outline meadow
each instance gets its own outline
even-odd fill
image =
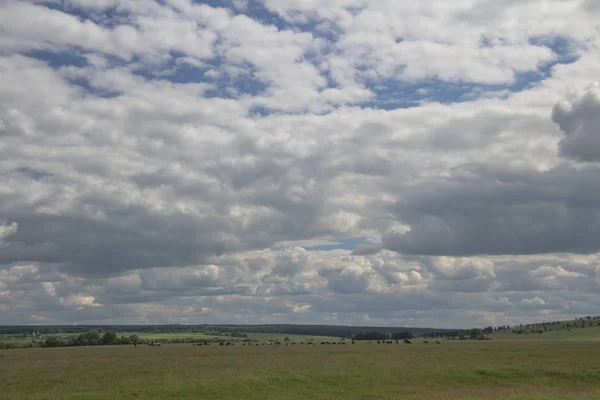
[[[416,340],[414,344],[373,344],[261,346],[193,346],[189,344],[166,344],[160,347],[140,346],[107,346],[5,350],[0,351],[0,399],[207,399],[222,400],[257,399],[358,399],[362,400],[389,399],[600,399],[600,342],[534,340],[442,341],[441,345],[424,344]]]

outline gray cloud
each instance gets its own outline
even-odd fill
[[[481,254],[532,254],[561,252],[588,253],[597,252],[600,248],[596,238],[600,233],[600,200],[597,189],[600,185],[598,168],[577,169],[566,166],[560,166],[545,172],[511,169],[505,167],[475,164],[453,170],[448,178],[440,179],[415,187],[401,200],[397,202],[391,211],[412,228],[406,233],[389,232],[384,237],[384,247],[408,254],[465,256]]]
[[[559,152],[564,157],[583,162],[591,162],[600,161],[600,90],[596,84],[581,93],[573,94],[570,98],[557,104],[554,108],[552,114],[552,120],[559,125],[565,136],[559,143]]]

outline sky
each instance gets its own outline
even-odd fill
[[[291,323],[454,328],[527,323],[598,314],[600,302],[600,87],[597,83],[600,60],[600,3],[594,0],[209,0],[5,0],[0,3],[0,325],[15,324]]]

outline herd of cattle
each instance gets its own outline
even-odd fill
[[[276,341],[260,342],[246,342],[222,341],[217,343],[213,341],[212,344],[222,346],[233,346],[240,343],[243,346],[286,346],[299,344],[304,345],[314,346],[318,344],[323,345],[345,345],[349,343],[356,344],[356,340],[348,341],[343,340],[337,341],[322,341],[318,342],[314,341],[303,341],[299,342],[293,341],[283,341],[285,342],[274,340]],[[403,340],[390,340],[362,341],[369,344],[377,343],[375,344],[412,344],[412,340],[405,339]],[[193,346],[210,346],[211,342],[205,340],[204,342],[194,343]],[[150,342],[149,346],[160,346],[160,342]],[[430,343],[440,345],[441,342],[436,340]],[[423,340],[423,344],[429,344],[429,340]]]

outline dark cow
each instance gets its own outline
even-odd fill
[[[410,340],[406,339],[404,339],[404,343],[407,344],[412,344],[412,342]]]

